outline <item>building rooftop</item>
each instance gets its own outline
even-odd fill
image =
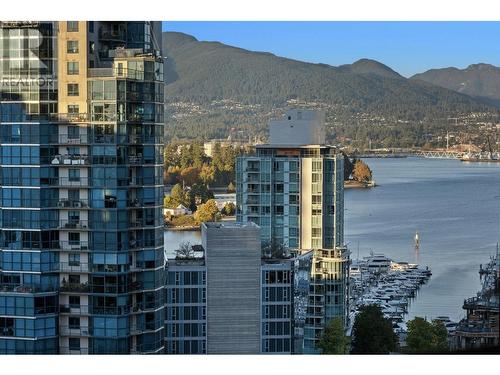
[[[225,222],[206,222],[202,223],[202,226],[206,227],[207,229],[218,228],[229,228],[227,229],[236,228],[246,228],[259,229],[260,227],[256,224],[252,222],[246,222],[244,223],[240,222],[229,221]]]

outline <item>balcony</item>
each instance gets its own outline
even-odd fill
[[[497,313],[500,307],[500,303],[496,301],[492,300],[489,300],[485,298],[477,297],[473,297],[468,299],[464,300],[463,309],[470,310],[490,310]]]
[[[40,122],[63,123],[88,123],[90,119],[89,113],[63,113],[41,114],[37,114],[17,113],[19,114],[2,113],[2,121],[9,122],[17,122],[21,121],[26,122],[26,121],[35,122],[40,121]],[[27,74],[26,72],[22,74]],[[5,72],[2,73],[5,75]]]
[[[89,267],[88,263],[70,262],[60,262],[59,265],[59,271],[61,272],[82,273],[88,273],[89,271]]]
[[[17,285],[19,284],[4,284],[0,286],[0,292],[9,293],[7,292],[16,293],[24,293],[26,294],[41,293],[58,292],[54,286],[44,286],[29,284]]]
[[[88,230],[89,228],[89,224],[87,220],[79,220],[71,219],[69,220],[60,220],[59,222],[58,229],[71,229],[84,230]]]
[[[87,134],[73,135],[63,134],[59,134],[58,140],[60,144],[79,145],[87,145],[89,142],[89,137]]]
[[[55,177],[53,178],[41,179],[41,185],[55,186],[72,188],[73,187],[88,187],[90,183],[90,179],[86,177]]]
[[[92,314],[95,315],[122,315],[129,314],[131,309],[130,310],[130,306],[121,306],[109,307],[97,306],[93,306],[91,309]]]
[[[54,159],[51,162],[52,165],[61,165],[65,166],[82,165],[86,165],[90,164],[89,156],[85,155],[71,155],[67,154],[65,155],[56,155]]]
[[[70,336],[89,337],[90,335],[90,331],[88,326],[82,326],[78,327],[72,326],[59,326],[59,334],[62,336]]]
[[[88,207],[88,200],[81,200],[83,199],[76,200],[64,199],[60,199],[58,202],[58,207],[61,208],[84,208]]]
[[[147,81],[163,81],[163,75],[158,71],[148,71],[133,69],[126,68],[118,66],[108,68],[92,68],[88,69],[88,78],[115,78],[136,80]]]
[[[89,249],[89,242],[87,241],[78,241],[80,242],[72,241],[59,241],[58,245],[61,250],[66,251],[88,251]]]
[[[78,293],[89,293],[90,291],[90,287],[88,283],[71,283],[63,281],[60,286],[60,291],[62,292],[66,292],[73,293],[71,292]]]
[[[73,305],[65,304],[59,306],[59,312],[63,314],[70,314],[85,315],[89,314],[89,310],[88,305]]]

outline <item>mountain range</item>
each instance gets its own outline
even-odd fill
[[[190,35],[174,32],[164,32],[163,45],[166,56],[165,70],[167,103],[175,104],[168,107],[172,129],[178,137],[225,137],[232,128],[243,129],[247,132],[262,132],[269,117],[295,104],[326,109],[330,135],[338,135],[338,127],[356,129],[372,124],[372,129],[403,124],[414,133],[415,124],[442,122],[451,117],[463,116],[469,113],[481,113],[487,116],[497,116],[499,112],[494,95],[480,90],[481,84],[471,83],[486,79],[484,73],[474,75],[470,73],[468,88],[473,87],[474,91],[464,90],[454,84],[460,78],[447,79],[441,77],[453,75],[446,71],[434,70],[407,79],[382,63],[368,59],[362,59],[354,63],[336,67],[325,64],[314,64],[281,57],[265,52],[255,52],[214,42],[199,41]],[[419,138],[427,129],[419,129],[412,137]]]
[[[464,69],[460,69],[453,67],[438,69],[432,69],[422,73],[414,75],[411,79],[421,80],[452,90],[495,105],[500,105],[500,68],[489,64],[480,63],[470,65]]]

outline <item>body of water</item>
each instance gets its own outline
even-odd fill
[[[474,296],[480,287],[478,271],[480,263],[486,263],[495,250],[500,237],[500,163],[464,163],[457,160],[413,158],[400,159],[366,159],[379,186],[372,189],[349,189],[345,191],[345,240],[351,251],[352,258],[361,257],[369,255],[371,251],[384,254],[396,261],[414,262],[431,267],[433,275],[427,284],[421,288],[409,311],[409,317],[424,316],[431,318],[442,315],[448,316],[454,321],[465,315],[462,306],[464,298]],[[172,257],[180,242],[188,241],[194,244],[201,242],[200,232],[165,231],[165,246],[168,257]],[[417,230],[420,235],[420,249],[417,254],[414,249],[414,235]]]
[[[396,261],[407,261],[427,265],[432,269],[433,275],[427,284],[421,288],[409,311],[409,317],[424,316],[431,318],[442,315],[448,316],[453,320],[457,320],[465,315],[462,305],[464,299],[475,295],[480,288],[479,265],[486,262],[496,250],[496,244],[500,237],[500,163],[465,163],[458,160],[414,158],[400,159],[367,159],[379,187],[364,190],[350,189],[345,191],[345,239],[351,250],[351,256],[354,260],[358,255],[358,243],[360,257],[369,255],[371,251],[385,254]],[[420,250],[416,253],[414,247],[414,237],[417,230],[420,235]]]

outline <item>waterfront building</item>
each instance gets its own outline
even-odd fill
[[[289,258],[261,258],[259,227],[252,223],[223,222],[225,223],[203,223],[202,228],[202,253],[197,251],[187,256],[179,254],[167,263],[166,306],[166,323],[165,353],[170,354],[255,354],[261,353],[282,354],[293,354],[293,294],[293,268],[294,260]]]
[[[207,304],[206,297],[206,283],[207,269],[204,256],[197,258],[180,258],[168,260],[166,285],[165,336],[165,354],[206,354],[206,308]]]
[[[290,354],[294,353],[294,300],[293,259],[262,259],[261,274],[261,352],[275,354]]]
[[[256,155],[239,157],[236,164],[236,217],[238,221],[255,223],[261,227],[261,242],[263,247],[275,248],[281,246],[289,249],[297,255],[313,250],[310,292],[304,329],[303,353],[318,353],[315,346],[325,326],[332,317],[339,316],[347,323],[348,299],[347,288],[349,253],[344,244],[344,181],[343,154],[334,147],[326,144],[324,127],[325,115],[323,111],[293,109],[287,111],[283,119],[271,121],[269,125],[269,144],[256,145]]]
[[[482,287],[476,296],[464,300],[463,309],[466,310],[466,317],[459,322],[455,330],[452,334],[451,346],[454,351],[469,350],[486,349],[500,346],[500,255],[497,248],[497,253],[485,267],[480,267],[480,274],[482,281]]]
[[[161,24],[157,22],[2,22],[0,26],[0,73],[1,77],[0,128],[0,186],[0,353],[68,353],[97,354],[162,352],[164,343],[164,272],[162,203],[163,131],[163,62],[161,56]]]
[[[222,222],[218,223],[202,223],[202,245],[205,252],[205,258],[207,269],[207,354],[258,354],[260,350],[260,287],[261,265],[260,228],[253,223]]]

